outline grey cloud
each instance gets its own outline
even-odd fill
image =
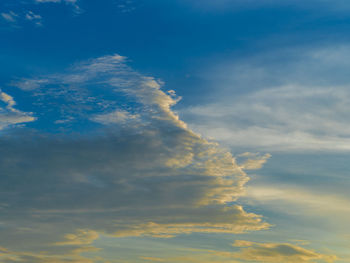
[[[125,64],[125,58],[115,55],[98,58],[74,66],[66,72],[34,79],[25,79],[15,84],[35,100],[35,114],[44,119],[51,106],[56,105],[58,114],[50,122],[63,126],[68,124],[56,121],[64,117],[96,122],[96,116],[105,116],[116,111],[129,112],[138,116],[137,122],[108,122],[106,126],[96,124],[95,130],[84,135],[50,134],[38,128],[32,131],[14,131],[0,138],[1,151],[0,170],[1,175],[0,196],[2,201],[0,219],[0,234],[3,238],[0,244],[11,251],[11,255],[38,256],[38,252],[45,250],[49,256],[59,255],[57,262],[66,262],[59,258],[65,254],[74,262],[80,254],[75,251],[89,250],[93,241],[88,239],[100,234],[118,237],[133,236],[149,236],[167,238],[181,234],[189,234],[194,232],[217,233],[243,233],[249,231],[269,228],[259,215],[247,212],[235,202],[242,194],[248,178],[241,166],[237,164],[231,153],[223,149],[216,143],[207,140],[190,130],[171,108],[178,100],[173,91],[166,93],[162,90],[160,81],[137,73]]]

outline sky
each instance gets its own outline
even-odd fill
[[[0,263],[145,263],[150,262],[195,263],[350,263],[350,181],[349,177],[350,167],[350,74],[350,3],[344,0],[102,0],[1,0],[0,8]]]

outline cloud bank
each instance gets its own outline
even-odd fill
[[[171,108],[179,99],[173,91],[165,92],[161,89],[162,83],[154,78],[141,75],[128,66],[124,57],[113,55],[90,60],[75,65],[63,73],[31,79],[23,79],[13,84],[33,100],[33,112],[38,118],[29,129],[10,129],[0,137],[1,152],[0,169],[1,176],[0,191],[1,199],[0,230],[3,262],[92,262],[92,259],[82,259],[79,253],[98,250],[91,245],[102,234],[116,237],[145,236],[164,238],[197,232],[208,233],[241,233],[269,228],[259,215],[247,212],[235,202],[242,194],[248,178],[242,167],[227,150],[191,131]],[[12,97],[3,92],[2,98],[9,113],[22,114],[13,108],[15,103]],[[248,167],[260,167],[263,162],[255,156],[250,159]],[[51,127],[53,132],[43,127]]]

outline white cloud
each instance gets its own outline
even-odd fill
[[[76,4],[77,2],[77,0],[35,0],[36,3],[63,3]]]
[[[16,22],[18,15],[19,14],[17,14],[12,11],[11,11],[7,13],[2,12],[4,13],[1,13],[2,18],[9,22],[13,23]]]
[[[345,0],[312,0],[308,1],[292,0],[286,0],[282,1],[274,0],[220,0],[213,1],[209,0],[204,0],[200,2],[192,0],[182,0],[183,3],[192,5],[196,8],[201,9],[212,12],[225,11],[254,9],[263,8],[267,8],[271,7],[274,8],[278,7],[285,8],[291,7],[307,10],[313,10],[316,6],[320,16],[324,12],[342,12],[347,11],[350,7],[349,2]]]
[[[211,96],[215,97],[215,103],[188,108],[182,112],[185,119],[191,121],[191,127],[207,136],[213,137],[233,147],[251,148],[263,151],[350,151],[350,145],[349,106],[347,102],[350,98],[348,74],[350,49],[346,46],[309,50],[295,50],[281,51],[241,61],[233,65],[226,64],[213,71],[211,77],[216,78],[215,83],[218,93]],[[281,58],[278,62],[272,60],[277,56]]]
[[[261,155],[258,153],[253,153],[247,152],[236,156],[239,158],[246,158],[246,160],[242,161],[244,162],[240,164],[243,169],[248,170],[254,170],[261,169],[262,167],[267,161],[271,156],[270,154]]]
[[[78,0],[35,0],[35,3],[40,4],[44,4],[53,3],[58,4],[62,3],[70,5],[74,8],[75,12],[80,13],[81,11],[80,6],[78,4]]]
[[[0,104],[0,130],[13,125],[25,123],[34,121],[36,118],[31,115],[33,114],[23,112],[13,107],[17,104],[16,103],[12,96],[0,90],[0,100],[6,105],[2,106]]]
[[[38,26],[43,26],[43,18],[41,14],[36,13],[31,10],[34,4],[39,5],[48,4],[52,3],[53,4],[65,4],[70,6],[77,14],[82,12],[77,0],[34,0],[29,2],[27,1],[19,1],[17,11],[16,12],[12,11],[8,11],[0,13],[0,17],[5,20],[13,26],[17,27],[21,26],[26,22],[31,22]]]
[[[139,117],[139,115],[134,115],[124,110],[115,110],[115,111],[108,113],[100,115],[93,116],[91,119],[92,120],[106,125],[111,124],[121,124],[130,121],[137,121],[137,120]]]
[[[132,12],[132,11],[136,10],[137,6],[137,1],[131,0],[116,0],[115,3],[120,11],[124,13]]]
[[[13,25],[17,25],[26,20],[31,22],[38,26],[42,26],[42,17],[39,15],[34,13],[33,11],[27,10],[28,11],[16,13],[12,11],[10,11],[6,13],[1,13],[2,18]]]
[[[301,188],[282,185],[278,185],[276,186],[251,186],[247,187],[246,199],[253,201],[256,204],[264,204],[286,213],[296,213],[306,215],[320,215],[327,216],[331,215],[332,219],[337,219],[332,215],[337,214],[339,219],[349,220],[350,215],[349,199],[335,194],[314,191]],[[291,206],[297,207],[291,210]],[[327,220],[332,220],[327,217]]]
[[[190,108],[188,112],[200,119],[206,119],[204,123],[192,125],[196,130],[203,131],[204,134],[226,142],[233,146],[248,147],[256,147],[261,150],[294,151],[312,150],[321,151],[350,151],[350,143],[349,122],[347,113],[350,109],[346,102],[350,97],[347,87],[327,87],[287,86],[262,90],[238,97],[231,105],[215,104]],[[220,121],[222,125],[215,123]]]
[[[33,21],[36,25],[41,26],[42,24],[42,19],[41,15],[36,14],[31,11],[28,11],[25,15],[25,19],[31,21]]]

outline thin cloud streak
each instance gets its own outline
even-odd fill
[[[342,46],[322,48],[300,51],[301,55],[294,51],[277,52],[256,58],[251,58],[232,65],[228,63],[218,69],[213,69],[212,74],[208,79],[213,78],[223,83],[215,96],[215,103],[187,108],[182,114],[186,120],[190,121],[193,129],[234,147],[257,149],[261,151],[294,152],[306,151],[333,152],[348,152],[350,148],[349,120],[348,115],[349,110],[348,101],[350,97],[349,88],[349,80],[344,73],[350,67],[348,62],[349,52],[349,46]],[[245,87],[247,91],[243,93],[237,93],[235,97],[227,96],[233,90]],[[285,58],[283,67],[280,63],[282,60],[275,61],[271,58],[281,56]]]

